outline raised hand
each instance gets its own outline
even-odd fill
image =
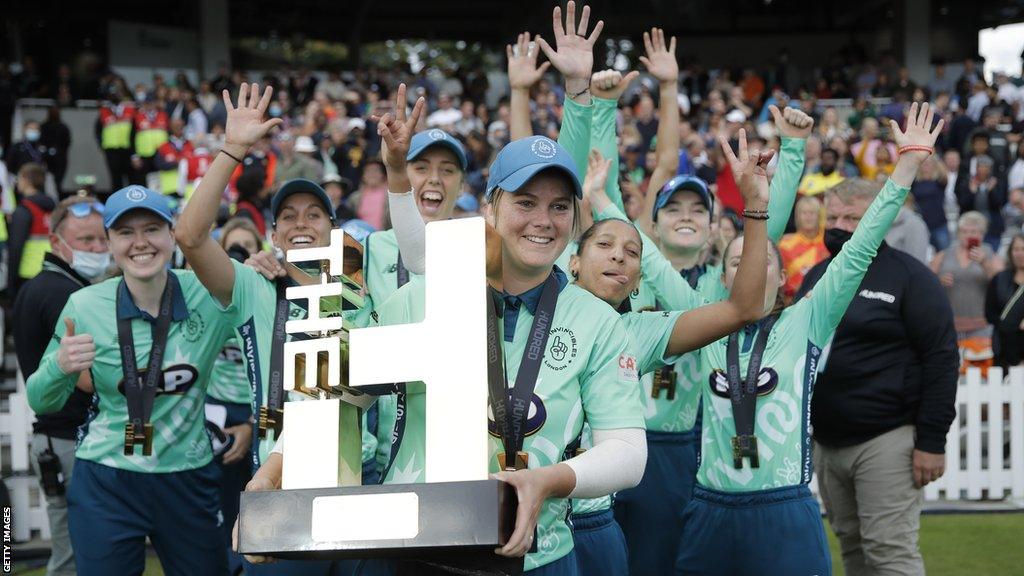
[[[624,78],[620,72],[610,69],[594,73],[591,79],[590,87],[592,95],[599,98],[614,100],[618,100],[621,95],[632,81],[640,74],[636,71],[629,72]]]
[[[530,33],[525,32],[518,35],[515,46],[511,45],[506,45],[506,52],[508,60],[508,73],[511,89],[528,89],[536,83],[551,66],[551,62],[545,62],[537,67],[537,59],[540,49],[535,46],[531,46]]]
[[[676,39],[674,35],[666,46],[664,30],[657,28],[652,28],[650,32],[645,32],[643,37],[646,55],[640,56],[640,60],[652,75],[662,83],[674,83],[678,80],[679,70],[675,54],[676,48]]]
[[[776,105],[770,105],[769,110],[774,120],[775,125],[778,130],[781,137],[807,139],[812,131],[814,121],[810,116],[796,108],[787,107],[782,112]]]
[[[557,6],[553,9],[553,33],[557,49],[553,48],[539,35],[536,40],[549,60],[566,79],[589,82],[593,65],[593,47],[604,25],[603,21],[598,21],[590,35],[586,36],[590,15],[590,6],[584,6],[577,28],[575,20],[575,1],[569,0],[566,7],[566,17],[564,27],[562,21],[561,8]]]
[[[225,148],[231,148],[228,152],[241,158],[250,147],[274,127],[281,124],[283,120],[278,117],[263,121],[273,93],[273,88],[268,85],[261,96],[259,92],[259,85],[255,83],[249,84],[243,83],[239,89],[237,106],[233,105],[228,91],[224,90],[222,94],[227,114],[227,118],[225,130]]]
[[[588,157],[588,167],[583,185],[584,196],[590,203],[593,209],[599,212],[603,210],[610,202],[605,189],[609,170],[613,159],[605,159],[598,150],[592,149]]]
[[[66,334],[61,338],[57,356],[57,362],[60,370],[66,374],[72,374],[90,370],[96,354],[96,347],[92,336],[88,334],[75,335],[75,321],[67,316],[64,320],[66,328]]]
[[[406,86],[403,82],[398,88],[394,113],[388,112],[381,117],[373,116],[372,119],[378,122],[378,133],[382,138],[384,146],[382,159],[389,172],[405,170],[406,159],[412,138],[415,132],[426,103],[423,97],[418,98],[413,108],[411,115],[406,116]]]
[[[909,154],[923,162],[931,153],[927,148],[934,149],[934,144],[944,125],[945,119],[940,119],[933,127],[934,111],[927,102],[922,104],[914,102],[907,117],[907,126],[905,131],[901,130],[895,120],[890,120],[890,126],[892,134],[898,148],[903,149],[907,147],[919,147],[921,150],[904,150],[899,157],[903,158]]]
[[[731,170],[734,178],[748,208],[757,209],[763,209],[767,207],[769,196],[769,185],[767,175],[767,167],[775,152],[769,149],[764,151],[754,150],[748,152],[748,148],[745,130],[740,128],[738,135],[739,149],[738,155],[733,153],[732,149],[723,135],[719,135],[718,139]]]

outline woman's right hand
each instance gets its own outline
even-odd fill
[[[604,99],[617,101],[628,86],[639,75],[638,71],[629,72],[624,78],[620,72],[612,69],[598,71],[592,75],[591,82],[591,92],[593,96]]]
[[[274,127],[281,124],[283,120],[279,118],[274,118],[264,121],[266,111],[269,106],[273,91],[273,87],[267,86],[262,95],[259,94],[259,85],[255,83],[249,84],[243,83],[239,89],[237,106],[233,105],[228,91],[224,90],[222,94],[227,114],[224,149],[241,159],[253,144],[258,141]]]
[[[950,273],[944,273],[939,276],[940,284],[945,287],[952,287],[954,284],[954,276]]]
[[[426,101],[422,96],[417,99],[410,116],[406,117],[406,86],[403,82],[398,88],[394,113],[389,112],[380,117],[373,116],[372,119],[378,122],[378,135],[383,139],[382,159],[389,174],[400,171],[404,173],[408,152],[419,121],[425,107]]]
[[[530,32],[525,32],[518,35],[515,46],[511,45],[506,45],[506,51],[508,62],[507,70],[511,89],[516,90],[529,90],[543,75],[551,65],[550,61],[537,66],[537,58],[540,51],[539,46],[531,45]]]
[[[96,347],[92,336],[88,334],[75,335],[75,321],[67,316],[64,320],[66,328],[66,334],[61,338],[57,356],[57,362],[60,370],[66,374],[73,374],[89,370],[93,363],[96,353]]]
[[[250,481],[246,484],[245,491],[265,491],[278,489],[271,480],[257,472]],[[253,555],[244,555],[245,560],[253,564],[265,564],[275,562],[275,558],[269,556]],[[232,549],[237,551],[238,547],[238,540],[239,524],[237,518],[232,530]]]
[[[262,251],[250,256],[243,264],[252,268],[265,277],[267,280],[274,281],[278,278],[286,276],[287,272],[283,265],[277,259],[272,252],[266,251]]]
[[[612,159],[605,159],[597,149],[591,149],[588,159],[588,167],[583,186],[584,198],[589,201],[593,210],[600,213],[611,203],[605,189],[608,173]]]

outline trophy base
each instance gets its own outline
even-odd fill
[[[478,481],[360,486],[251,492],[242,492],[240,501],[238,551],[244,554],[263,555],[286,559],[307,559],[385,558],[422,560],[427,563],[474,568],[495,574],[514,574],[522,571],[522,558],[506,559],[492,552],[506,542],[514,526],[517,500],[514,488],[500,481],[488,479]]]

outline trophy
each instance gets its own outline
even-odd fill
[[[316,314],[319,298],[336,297],[358,304],[358,295],[343,282],[288,288],[288,298],[308,298],[310,314],[308,319],[289,322],[288,331],[323,334],[316,339],[286,343],[284,380],[315,399],[285,403],[285,437],[282,491],[242,492],[239,519],[239,552],[295,559],[342,558],[413,558],[504,574],[521,572],[522,559],[502,559],[493,553],[512,533],[516,503],[514,489],[488,476],[488,386],[487,277],[497,278],[486,254],[501,254],[485,240],[485,223],[481,217],[432,223],[427,226],[427,260],[429,273],[425,279],[426,316],[421,323],[354,329],[339,318],[321,318]],[[426,389],[425,483],[358,486],[351,482],[360,468],[357,451],[360,439],[357,409],[369,395],[359,388],[380,390],[383,383],[423,381]],[[335,230],[329,247],[289,251],[288,261],[326,260],[331,276],[340,275],[343,253],[341,231]],[[301,355],[319,370],[299,369],[291,359]],[[355,431],[345,423],[355,414]]]

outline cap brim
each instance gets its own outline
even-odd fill
[[[701,197],[702,202],[708,210],[712,210],[712,200],[710,192],[707,188],[701,186],[700,183],[689,180],[684,182],[670,191],[660,193],[656,199],[653,214],[653,219],[657,221],[657,214],[668,202],[677,193],[686,191],[695,193]]]
[[[127,213],[132,211],[139,210],[146,211],[156,215],[173,227],[175,223],[171,216],[151,207],[140,205],[131,205],[112,212],[108,215],[107,210],[104,211],[104,228],[109,230],[117,221],[121,217]]]
[[[574,172],[558,164],[550,164],[539,163],[526,166],[515,171],[508,175],[494,186],[494,189],[488,190],[488,196],[492,195],[497,187],[509,192],[516,192],[527,182],[538,173],[545,170],[556,170],[566,175],[573,185],[576,198],[582,199],[582,190],[578,178]]]
[[[460,168],[464,173],[467,168],[467,160],[464,151],[448,140],[445,139],[432,141],[420,147],[410,150],[407,156],[407,161],[412,161],[428,149],[435,146],[441,146],[451,151],[456,157],[459,162]]]
[[[330,200],[325,191],[317,183],[307,180],[293,180],[286,183],[276,192],[271,201],[272,217],[272,225],[276,225],[276,219],[282,204],[286,198],[292,195],[300,193],[308,193],[314,195],[320,200],[332,223],[336,223],[334,210]]]

